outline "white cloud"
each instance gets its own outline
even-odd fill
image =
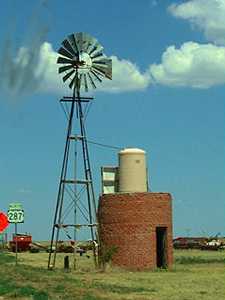
[[[190,21],[193,26],[199,29],[204,32],[205,36],[208,40],[220,45],[225,45],[225,0],[190,0],[180,4],[173,4],[169,6],[169,10],[173,16],[184,19]]]
[[[104,80],[96,89],[100,91],[111,92],[122,92],[127,91],[142,90],[146,88],[149,84],[150,79],[148,74],[142,74],[139,70],[137,66],[127,60],[119,60],[116,56],[112,56],[113,70],[113,80]],[[56,62],[58,55],[53,49],[50,43],[44,42],[40,49],[40,58],[36,73],[38,77],[42,73],[42,80],[40,88],[43,91],[52,92],[56,93],[64,91],[69,91],[68,83],[63,84],[62,78],[58,73],[58,67]]]
[[[45,42],[41,45],[40,49],[39,62],[36,71],[36,76],[38,76],[42,77],[42,80],[39,89],[40,90],[45,92],[56,93],[66,88],[66,86],[64,85],[60,75],[58,73],[58,67],[56,63],[58,55],[53,49],[51,44],[47,42]]]
[[[169,86],[183,86],[197,88],[206,88],[225,83],[225,47],[221,47],[210,44],[200,44],[192,42],[187,42],[182,45],[180,49],[177,49],[173,46],[168,47],[162,56],[161,64],[155,64],[151,65],[149,70],[152,77],[156,83]]]
[[[189,21],[193,27],[200,29],[208,40],[213,42],[213,44],[200,44],[193,42],[186,42],[181,47],[176,49],[175,46],[169,46],[162,55],[161,64],[154,64],[150,66],[150,72],[156,83],[171,86],[183,86],[197,88],[209,88],[209,87],[225,83],[225,48],[221,46],[225,44],[225,0],[188,0],[180,4],[173,4],[169,6],[169,10],[173,16]]]

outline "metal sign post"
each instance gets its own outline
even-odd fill
[[[15,225],[15,244],[16,262],[15,262],[17,266],[18,262],[18,242],[17,235],[18,233],[17,228],[17,224],[20,223],[24,223],[24,211],[22,207],[22,204],[18,203],[11,203],[9,206],[8,215],[7,213],[9,223],[14,223]]]
[[[15,230],[16,242],[15,246],[16,260],[16,266],[18,263],[18,247],[17,232],[17,223],[15,223]]]

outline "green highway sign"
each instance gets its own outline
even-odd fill
[[[24,211],[21,203],[11,203],[9,206],[8,212],[7,214],[9,223],[23,223],[24,221]]]

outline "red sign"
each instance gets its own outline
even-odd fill
[[[0,232],[4,231],[7,227],[9,225],[8,218],[4,213],[0,212]]]

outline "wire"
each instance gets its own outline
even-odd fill
[[[87,140],[88,143],[103,147],[108,148],[114,149],[117,150],[121,150],[125,147],[121,147],[109,145],[96,142],[89,140]]]

